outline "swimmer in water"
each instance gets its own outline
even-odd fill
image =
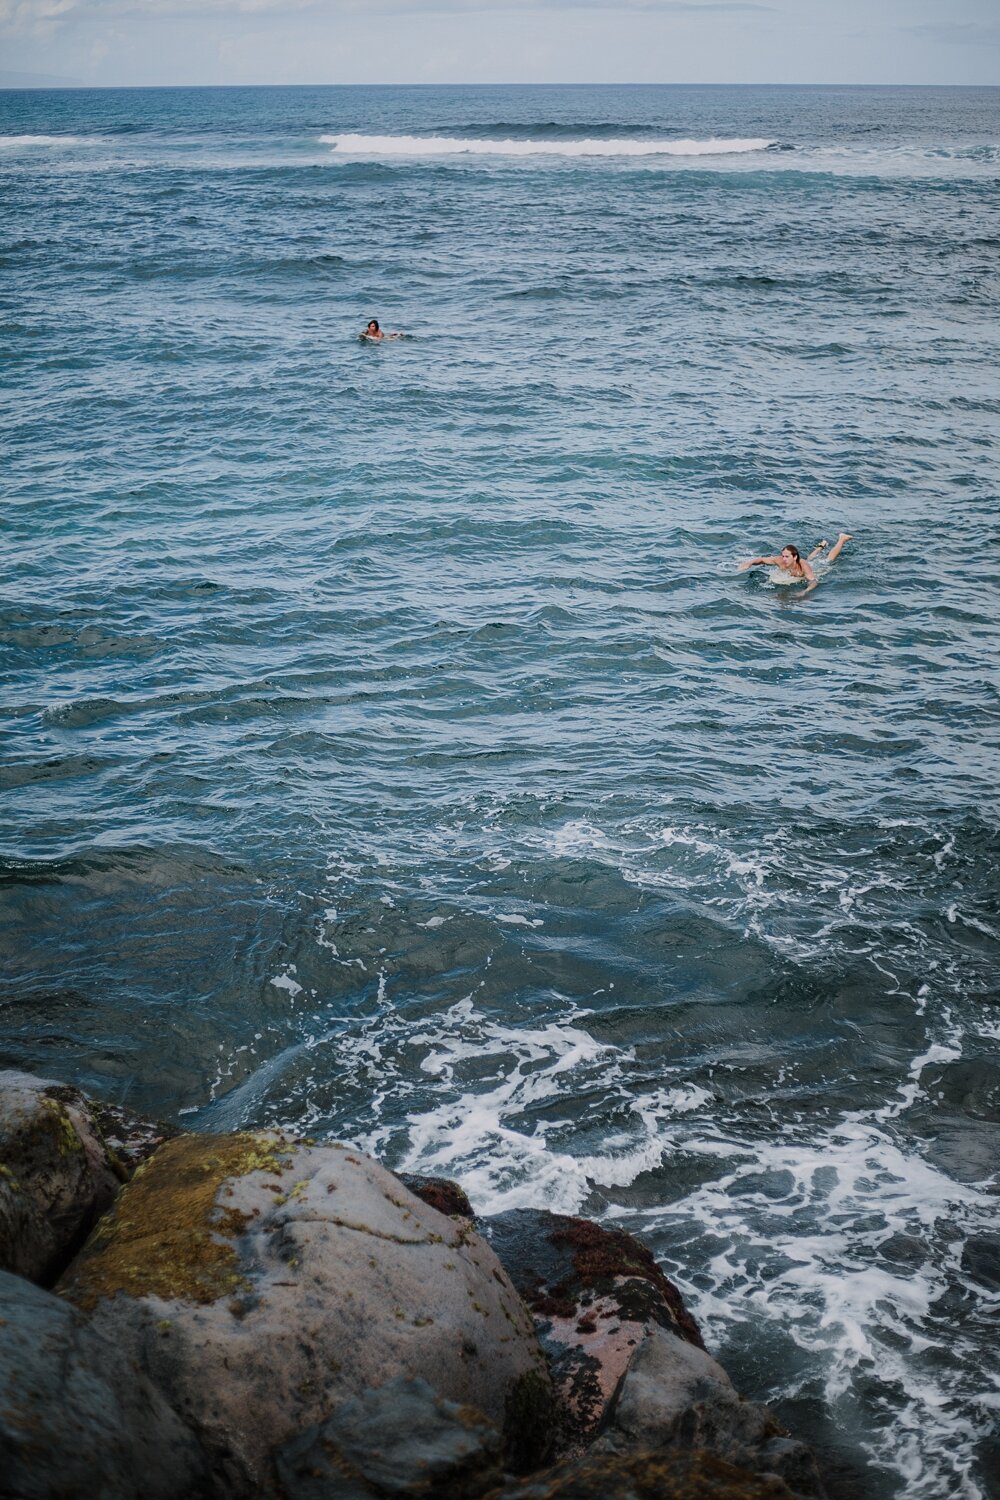
[[[398,339],[403,336],[399,333],[394,332],[386,333],[380,328],[378,320],[374,319],[370,319],[365,330],[359,337],[365,339],[379,341],[386,339]]]
[[[822,554],[828,546],[827,541],[821,541],[806,558],[802,557],[797,547],[790,545],[784,547],[779,556],[762,556],[751,559],[740,565],[738,571],[744,571],[757,565],[776,566],[784,576],[776,580],[782,583],[789,583],[805,580],[807,585],[802,595],[811,593],[817,586],[819,581],[811,565],[812,560]],[[826,561],[829,565],[836,560],[847,541],[851,540],[851,534],[841,532]]]

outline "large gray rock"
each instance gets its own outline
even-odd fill
[[[82,1242],[98,1215],[110,1205],[124,1173],[108,1150],[81,1091],[21,1072],[0,1072],[0,1268],[49,1285]]]
[[[809,1449],[789,1437],[768,1407],[741,1399],[723,1368],[704,1351],[662,1328],[652,1330],[635,1352],[610,1415],[610,1425],[595,1445],[595,1453],[626,1455],[642,1449],[682,1448],[706,1450],[742,1469],[761,1474],[779,1474],[797,1494],[822,1497],[823,1489]]]
[[[73,1306],[18,1277],[0,1271],[0,1490],[5,1500],[77,1500],[84,1496],[110,1500],[192,1500],[207,1493],[204,1463],[191,1436],[159,1394],[118,1349],[91,1329]]]
[[[312,1424],[321,1424],[342,1402],[398,1376],[429,1376],[441,1397],[476,1408],[511,1438],[534,1418],[544,1428],[551,1394],[547,1371],[531,1319],[492,1251],[465,1222],[450,1220],[416,1198],[378,1164],[344,1147],[295,1142],[274,1134],[182,1137],[165,1144],[138,1170],[63,1283],[68,1294],[92,1313],[94,1324],[147,1370],[179,1412],[197,1426],[210,1450],[240,1467],[245,1493],[265,1494],[269,1452]]]
[[[440,1398],[425,1380],[399,1378],[343,1404],[322,1427],[312,1427],[278,1451],[275,1460],[280,1492],[288,1500],[380,1500],[474,1500],[499,1486],[502,1476],[500,1432],[477,1411]]]

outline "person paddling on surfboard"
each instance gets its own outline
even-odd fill
[[[758,565],[777,567],[780,575],[773,578],[773,582],[787,584],[805,580],[807,586],[803,593],[808,594],[817,587],[819,580],[810,564],[826,550],[828,543],[824,540],[818,544],[806,558],[802,557],[797,547],[786,545],[778,556],[759,556],[741,564],[738,571],[744,571]],[[826,561],[831,565],[839,555],[847,541],[851,540],[851,534],[841,532]]]
[[[403,336],[399,333],[394,332],[386,333],[380,328],[378,320],[374,319],[370,319],[365,330],[359,337],[363,339],[378,341],[385,339],[398,339]]]

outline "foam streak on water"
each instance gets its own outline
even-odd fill
[[[734,1379],[817,1447],[834,1500],[995,1500],[1000,1121],[996,604],[998,392],[996,90],[863,89],[357,89],[14,92],[0,95],[5,567],[0,604],[5,689],[0,760],[0,1057],[200,1129],[272,1124],[358,1141],[396,1165],[457,1176],[482,1212],[532,1204],[603,1217],[641,1232],[680,1285]],[[738,562],[843,531],[855,536],[809,598]],[[409,337],[378,345],[357,339],[370,316]]]
[[[552,155],[573,157],[688,156],[730,155],[764,150],[775,142],[760,138],[751,139],[667,140],[618,138],[582,139],[498,139],[486,137],[462,138],[435,136],[376,136],[346,134],[337,136],[321,136],[321,141],[332,146],[339,154],[380,157],[429,157],[462,154],[508,156]]]

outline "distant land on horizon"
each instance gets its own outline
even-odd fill
[[[55,75],[4,70],[0,70],[0,89],[63,87],[85,87],[80,79]]]
[[[502,89],[515,88],[592,88],[765,89],[836,89],[851,90],[894,89],[1000,89],[999,83],[870,82],[813,82],[808,80],[760,82],[722,83],[706,80],[698,82],[667,80],[654,83],[643,81],[620,83],[597,81],[581,82],[429,83],[418,81],[407,83],[393,82],[319,81],[294,83],[271,81],[220,83],[193,83],[178,81],[167,83],[94,83],[75,77],[0,70],[0,90],[63,88],[99,91],[192,89],[213,90],[239,89],[382,88],[390,89],[407,88],[441,89],[458,88]]]

